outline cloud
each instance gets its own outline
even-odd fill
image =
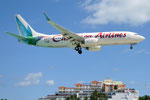
[[[137,51],[134,53],[139,54],[148,54],[149,56],[150,52],[150,51],[146,49],[142,49]]]
[[[134,85],[135,83],[135,81],[131,81],[128,83]]]
[[[3,78],[3,75],[0,75],[0,78]]]
[[[120,68],[114,68],[111,70],[116,72],[120,71]]]
[[[132,51],[132,50],[128,48],[129,49],[125,49],[121,52],[124,53],[128,53]]]
[[[83,23],[87,23],[93,25],[105,24],[112,23],[122,24],[137,25],[141,25],[150,21],[150,8],[149,3],[150,5],[150,0],[85,0],[85,2],[80,5],[86,10],[84,11],[86,11],[92,15],[87,16],[83,21]]]
[[[52,1],[59,2],[60,2],[60,0],[54,0]]]
[[[82,84],[86,82],[84,81],[80,80],[82,81],[80,81],[76,82]]]
[[[54,85],[54,80],[47,80],[46,83],[49,87],[50,86]]]
[[[146,83],[145,87],[146,85],[146,89],[150,89],[150,83]]]
[[[40,73],[29,73],[24,79],[24,80],[16,84],[16,86],[26,87],[25,86],[27,87],[28,86],[34,85],[38,85],[40,83],[40,79],[42,76],[42,72],[38,72]]]
[[[50,66],[47,68],[51,69],[55,69],[57,67],[54,66]]]
[[[81,4],[81,7],[85,7],[91,3],[91,0],[85,0],[85,2]]]
[[[150,50],[145,49],[141,49],[133,52],[135,53],[133,54],[141,54],[150,55]],[[121,52],[124,53],[128,53],[134,50],[129,49],[125,49]]]

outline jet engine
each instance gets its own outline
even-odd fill
[[[91,51],[100,51],[101,50],[101,46],[93,46],[91,47],[86,47],[86,50]]]
[[[87,38],[89,39],[85,39],[84,46],[85,44],[85,47],[95,46],[98,45],[98,39],[96,38]]]

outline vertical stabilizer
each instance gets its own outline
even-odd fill
[[[30,37],[38,36],[38,34],[25,20],[20,16],[22,15],[17,14],[15,17],[17,24],[18,29],[20,34],[20,36],[27,37],[29,38]]]

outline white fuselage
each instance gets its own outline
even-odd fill
[[[88,39],[96,39],[98,40],[97,45],[114,45],[129,44],[135,44],[140,42],[144,40],[145,38],[143,36],[136,34],[138,33],[130,32],[96,32],[92,33],[80,33],[76,35],[78,35],[85,38],[85,40]],[[38,46],[47,47],[59,48],[64,47],[72,47],[72,46],[68,40],[61,35],[60,34],[58,35],[44,35],[41,40],[38,41],[36,45]],[[83,47],[87,47],[87,46],[83,44],[84,45],[80,45]]]

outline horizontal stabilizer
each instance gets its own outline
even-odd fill
[[[23,37],[9,32],[6,32],[6,33],[15,37],[20,40],[28,39],[25,37]]]
[[[37,41],[38,41],[43,37],[31,37],[29,38],[21,36],[8,32],[5,32],[8,34],[12,36],[17,38],[19,42],[25,43],[31,45],[36,45]]]

